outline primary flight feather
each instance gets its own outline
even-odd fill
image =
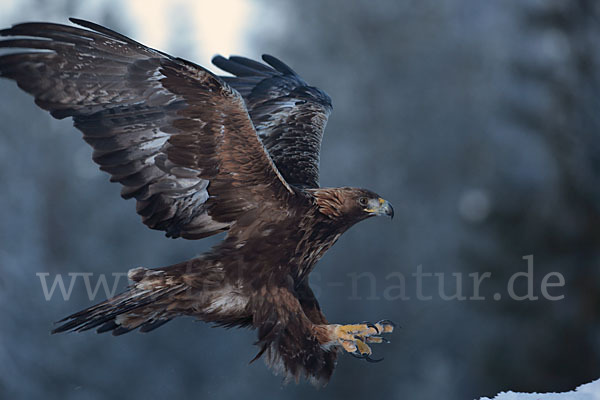
[[[15,80],[20,88],[34,96],[36,104],[58,118],[70,117],[94,150],[93,160],[117,182],[123,184],[122,197],[137,199],[137,212],[148,227],[165,231],[167,236],[198,239],[226,231],[226,238],[206,254],[181,263],[156,269],[134,268],[127,274],[132,282],[126,292],[65,318],[53,332],[84,331],[92,328],[117,335],[136,329],[147,333],[176,317],[186,315],[224,326],[248,326],[258,330],[259,357],[264,355],[268,364],[287,378],[297,380],[303,376],[315,383],[326,383],[331,377],[339,349],[373,362],[368,344],[386,341],[380,334],[392,332],[393,324],[388,321],[348,325],[328,324],[308,284],[308,276],[317,262],[348,228],[367,217],[382,215],[393,216],[392,206],[372,191],[355,188],[320,188],[318,183],[320,142],[332,105],[328,95],[303,81],[291,68],[272,56],[262,56],[265,64],[242,57],[215,57],[212,63],[234,76],[220,77],[191,62],[154,50],[107,28],[86,21],[70,19],[86,29],[52,23],[25,23],[0,31],[0,48],[20,49],[0,56],[0,76]]]

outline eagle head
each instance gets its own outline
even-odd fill
[[[377,194],[369,190],[358,188],[343,187],[341,188],[327,188],[317,189],[313,191],[315,201],[321,213],[333,219],[343,219],[353,224],[370,217],[375,216],[388,216],[393,218],[394,212],[392,205]]]

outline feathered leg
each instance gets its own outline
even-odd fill
[[[298,381],[302,378],[306,378],[317,386],[324,386],[330,379],[336,364],[337,354],[333,348],[324,348],[313,330],[314,324],[304,312],[295,292],[289,287],[268,285],[262,287],[253,298],[250,304],[253,314],[253,324],[258,330],[258,339],[257,344],[262,348],[252,362],[264,354],[266,364],[273,369],[275,373],[283,375],[286,382],[292,380]]]
[[[302,284],[295,288],[271,283],[259,289],[250,304],[253,312],[253,324],[258,330],[258,345],[262,347],[255,360],[264,354],[266,363],[277,373],[283,374],[286,381],[292,380],[299,381],[303,376],[316,385],[324,385],[329,381],[336,364],[338,350],[343,349],[354,355],[373,361],[370,357],[371,351],[366,343],[378,343],[384,341],[378,334],[392,332],[392,325],[384,321],[374,324],[340,325],[328,324],[307,284]]]

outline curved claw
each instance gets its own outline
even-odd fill
[[[366,361],[372,363],[376,363],[384,360],[384,358],[383,357],[379,359],[374,359],[372,358],[368,355],[367,355],[363,357]]]
[[[380,339],[381,339],[383,343],[388,343],[388,344],[392,342],[386,338],[381,336]]]
[[[355,353],[348,353],[351,355],[356,358],[361,359],[365,359],[367,362],[372,363],[377,363],[383,361],[384,359],[383,357],[379,359],[370,358],[372,357],[368,354],[363,354],[357,353],[353,352]]]
[[[386,319],[376,322],[381,325],[386,324],[391,325],[393,328],[397,327],[397,324],[390,320]]]
[[[380,332],[378,327],[374,324],[370,322],[365,322],[365,323],[368,328],[372,328],[375,329],[376,333],[377,334],[381,333]]]

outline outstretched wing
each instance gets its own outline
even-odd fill
[[[15,80],[20,88],[33,95],[37,104],[57,118],[73,117],[75,126],[83,132],[85,140],[94,148],[93,159],[105,171],[111,174],[111,180],[123,184],[122,197],[137,199],[137,211],[150,228],[167,231],[167,236],[194,239],[205,237],[226,230],[245,212],[261,203],[280,200],[282,194],[292,190],[279,173],[257,137],[241,96],[226,83],[200,66],[149,48],[104,27],[86,21],[70,20],[91,30],[50,23],[25,23],[0,31],[0,35],[17,37],[0,41],[0,48],[20,48],[28,51],[0,56],[0,76]]]
[[[317,88],[310,86],[290,68],[278,59],[268,55],[263,55],[263,60],[270,66],[242,57],[233,56],[228,59],[221,56],[214,57],[212,61],[216,66],[236,76],[234,77],[221,77],[242,95],[259,136],[280,172],[289,184],[305,187],[315,188],[319,186],[319,156],[322,137],[328,117],[332,109],[331,100],[327,94]]]

